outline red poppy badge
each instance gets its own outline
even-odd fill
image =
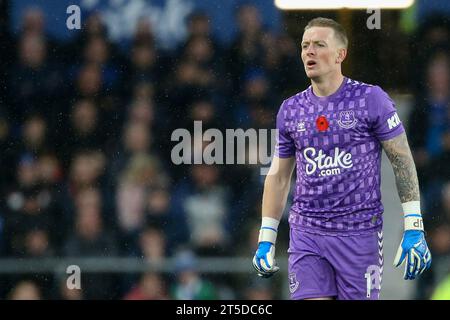
[[[317,118],[316,123],[317,129],[320,131],[326,131],[328,129],[329,125],[327,118],[324,116],[322,115]]]

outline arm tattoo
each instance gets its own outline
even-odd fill
[[[396,183],[399,196],[402,203],[410,201],[420,201],[420,194],[416,168],[414,162],[408,143],[405,132],[395,138],[381,142],[382,146],[392,165],[394,174],[396,179]]]

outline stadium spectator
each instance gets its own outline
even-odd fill
[[[195,165],[191,167],[191,182],[185,182],[178,185],[175,189],[173,199],[175,213],[179,222],[179,229],[183,228],[183,222],[187,223],[184,227],[188,230],[189,242],[196,250],[197,254],[204,255],[221,255],[226,254],[229,244],[231,233],[230,229],[232,216],[229,203],[230,192],[227,187],[220,182],[220,172],[217,166],[201,164],[203,165]]]
[[[99,196],[99,191],[94,189],[85,189],[78,193],[78,201],[75,214],[74,230],[70,231],[63,249],[63,256],[73,258],[113,257],[119,254],[117,238],[106,228],[101,211],[101,204]],[[81,279],[81,286],[83,289],[83,295],[85,299],[112,299],[119,293],[114,289],[116,284],[115,279],[110,275],[104,273],[100,274],[84,273]]]
[[[74,288],[72,289],[67,286],[67,279],[65,279],[61,281],[57,298],[60,300],[83,300],[83,288],[78,289]]]
[[[78,76],[76,79],[76,92],[81,96],[79,97],[98,99],[102,97],[103,79],[101,74],[101,70],[99,66],[93,63],[83,65],[79,71]]]
[[[117,185],[118,177],[119,175],[133,156],[141,154],[152,154],[152,137],[150,128],[141,121],[135,122],[127,122],[123,130],[122,139],[120,144],[116,145],[111,160],[110,158],[109,173],[110,181],[113,185]]]
[[[417,106],[414,110],[411,116],[410,123],[414,124],[411,129],[411,133],[416,132],[411,138],[412,143],[417,150],[415,151],[417,164],[422,168],[427,160],[438,156],[443,152],[443,134],[450,129],[450,109],[449,105],[450,101],[450,58],[448,54],[442,51],[434,54],[427,66],[427,90],[423,99],[417,102]],[[422,134],[418,134],[419,130]]]
[[[155,124],[155,108],[154,101],[150,100],[139,99],[133,102],[130,107],[128,115],[128,121],[131,123],[141,123],[148,128],[152,128]]]
[[[21,154],[29,154],[37,156],[44,151],[48,149],[51,142],[49,140],[47,123],[43,117],[37,114],[28,116],[24,124],[22,132],[22,137]]]
[[[73,227],[75,205],[79,193],[85,189],[94,188],[98,188],[102,194],[102,198],[107,198],[108,193],[105,184],[105,172],[106,160],[105,156],[102,152],[93,150],[83,150],[74,154],[69,167],[66,169],[67,176],[62,187],[60,189],[62,200],[65,204],[63,212],[64,216],[62,217],[66,222],[65,224],[69,229]],[[106,203],[104,206],[105,211],[110,212],[110,216],[108,216],[106,221],[109,225],[111,220],[114,221],[114,214],[108,210],[109,208]]]
[[[164,232],[159,228],[150,226],[149,225],[140,233],[139,244],[141,255],[143,258],[149,262],[155,263],[162,262],[167,256],[166,241]]]
[[[238,93],[242,85],[241,75],[243,75],[247,68],[252,68],[261,66],[262,62],[262,55],[263,49],[261,40],[263,29],[260,12],[256,6],[249,4],[238,7],[236,14],[236,20],[238,28],[238,33],[228,51],[227,68],[231,75],[233,86],[233,92]]]
[[[187,25],[187,34],[188,32],[187,40],[194,37],[198,37],[213,38],[211,27],[211,19],[205,12],[197,11],[191,14],[188,18]],[[217,43],[214,40],[213,43]],[[213,46],[216,47],[218,46]]]
[[[196,270],[197,266],[196,256],[190,251],[186,250],[182,250],[175,255],[175,266],[176,280],[171,289],[171,298],[178,300],[213,300],[217,298],[216,288],[208,281],[204,279]]]
[[[94,12],[85,19],[83,18],[84,24],[80,31],[77,35],[72,42],[67,45],[64,52],[64,62],[67,64],[77,64],[81,62],[83,57],[82,53],[84,48],[86,47],[86,43],[91,39],[96,37],[107,38],[107,30],[105,25],[100,14]]]
[[[253,281],[243,290],[244,292],[243,299],[246,300],[273,300],[274,298],[274,289],[270,282],[265,282],[257,281]]]
[[[45,34],[45,19],[43,11],[38,7],[29,7],[24,13],[22,20],[21,32],[24,34],[36,34],[41,35]]]
[[[136,83],[143,80],[150,80],[159,78],[160,74],[159,75],[160,70],[158,62],[158,54],[156,49],[151,41],[147,39],[142,39],[134,43],[131,49],[131,64],[128,71],[127,85],[131,86]]]
[[[78,151],[87,150],[102,150],[105,142],[104,130],[98,108],[92,100],[83,99],[78,101],[74,104],[69,116],[69,122],[64,135],[59,137],[59,149],[62,150],[61,157],[67,165]]]
[[[50,246],[50,238],[46,229],[41,229],[35,228],[37,229],[32,229],[25,234],[24,239],[25,237],[24,244],[24,255],[27,257],[41,258],[50,257],[54,256],[55,252]]]
[[[428,63],[430,57],[437,51],[447,51],[450,47],[450,25],[447,17],[438,12],[433,13],[420,26],[414,37],[411,38],[411,52],[415,53],[415,59],[411,59],[411,66],[410,71],[412,72],[411,81],[411,85],[413,92],[417,92],[422,93],[426,88],[426,72],[427,74],[426,66]]]
[[[138,42],[146,42],[150,44],[155,44],[155,39],[152,25],[149,19],[145,17],[141,17],[138,21],[136,25],[135,32],[133,37],[133,41]]]
[[[167,183],[166,176],[160,170],[160,165],[155,158],[143,154],[132,157],[125,168],[120,174],[116,198],[117,203],[117,214],[118,224],[122,233],[127,236],[131,236],[140,230],[145,220],[145,215],[146,195],[148,188],[159,186],[163,186]]]
[[[22,280],[24,281],[19,281],[12,289],[8,295],[8,299],[11,300],[40,300],[43,298],[41,294],[41,290],[35,282],[27,280]]]
[[[117,244],[112,234],[105,228],[101,210],[101,201],[99,197],[99,191],[95,189],[84,189],[77,195],[77,203],[74,222],[75,228],[70,232],[66,242],[64,250],[65,256],[72,257],[84,257],[113,256],[117,255]]]
[[[142,275],[138,283],[125,295],[124,300],[168,300],[169,297],[166,291],[166,285],[164,280],[160,274],[148,272]]]
[[[8,210],[5,216],[5,239],[7,239],[8,254],[15,256],[24,256],[37,251],[41,251],[40,254],[44,254],[48,250],[47,246],[54,246],[47,243],[51,240],[48,237],[56,227],[53,222],[53,213],[51,209],[48,193],[37,185],[14,189],[8,196],[7,200]],[[37,230],[43,232],[40,237],[36,237],[28,238]],[[36,248],[36,246],[41,246],[44,248]]]
[[[56,101],[64,91],[62,85],[63,82],[60,70],[58,70],[49,56],[48,44],[43,36],[35,33],[25,34],[20,39],[18,47],[18,60],[10,67],[9,78],[9,100],[13,107],[11,115],[17,125],[27,116],[30,112],[39,112],[43,114],[49,114],[54,106]]]
[[[5,108],[0,103],[0,148],[2,151],[0,154],[0,167],[5,168],[13,168],[15,165],[15,151],[14,144],[15,140],[12,134],[12,125],[9,119],[8,114]],[[3,173],[3,177],[0,181],[0,197],[4,196],[4,192],[7,187],[13,184],[14,180],[14,170],[8,170]]]

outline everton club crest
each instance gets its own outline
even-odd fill
[[[297,289],[299,285],[299,283],[296,278],[296,274],[294,273],[290,273],[289,276],[289,289],[291,293],[294,293]]]
[[[337,121],[339,126],[342,128],[347,129],[352,128],[356,125],[357,121],[357,120],[354,115],[354,111],[350,110],[346,111],[341,111],[340,114],[338,121]]]

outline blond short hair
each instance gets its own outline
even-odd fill
[[[348,46],[348,40],[345,29],[343,28],[341,24],[332,19],[320,17],[310,20],[304,29],[305,31],[312,27],[326,27],[330,28],[334,30],[334,34],[335,36],[344,46],[346,49]]]

